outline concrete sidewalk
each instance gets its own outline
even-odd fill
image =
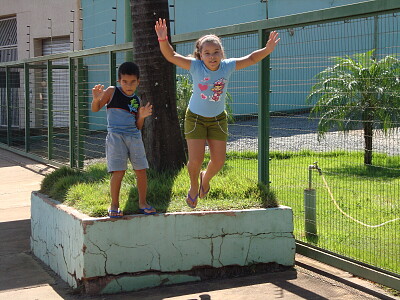
[[[279,299],[400,299],[390,295],[376,285],[355,277],[348,273],[326,265],[300,255],[296,255],[296,266],[291,270],[283,272],[262,274],[237,278],[216,280],[165,287],[115,295],[91,296],[82,295],[74,291],[53,272],[34,257],[30,252],[30,192],[40,189],[40,183],[46,173],[51,172],[54,168],[31,160],[5,150],[0,149],[0,287],[0,299],[24,300],[37,299],[93,299],[97,300],[116,299],[173,299],[230,300],[249,299],[254,300]]]

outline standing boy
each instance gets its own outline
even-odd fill
[[[140,98],[134,94],[139,84],[140,73],[138,66],[132,62],[126,62],[121,64],[118,70],[118,82],[121,86],[110,86],[104,91],[104,85],[97,84],[92,90],[93,99],[91,107],[93,112],[98,112],[102,107],[106,105],[107,111],[107,120],[106,155],[108,172],[112,173],[110,184],[111,196],[112,200],[108,213],[109,217],[116,218],[122,217],[123,214],[119,207],[119,196],[121,183],[127,168],[127,160],[130,160],[137,177],[137,184],[139,199],[139,211],[145,214],[156,214],[155,209],[147,203],[146,199],[147,187],[147,179],[146,170],[148,166],[141,134],[141,130],[143,126],[144,119],[152,114],[152,106],[149,102],[144,106],[140,106]]]

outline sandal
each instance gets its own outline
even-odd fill
[[[197,195],[193,198],[191,197],[189,192],[188,192],[186,200],[187,205],[191,208],[193,209],[196,208],[197,204],[196,202],[198,197],[199,197],[199,194],[195,194]]]
[[[119,218],[123,217],[123,215],[122,211],[118,208],[117,210],[112,210],[110,207],[108,210],[108,217],[113,218]]]
[[[146,207],[142,209],[143,208],[139,208],[139,212],[144,214],[145,215],[153,215],[157,213],[156,211],[150,212],[145,212],[147,211],[145,210],[150,211],[154,208],[151,206],[147,207]]]

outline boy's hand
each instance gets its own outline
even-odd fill
[[[266,48],[270,54],[271,53],[274,51],[275,47],[278,43],[280,39],[279,37],[278,39],[278,33],[276,31],[272,31],[269,36],[269,40],[267,41]]]
[[[166,20],[164,19],[159,18],[159,19],[160,20],[156,21],[155,30],[157,34],[159,40],[165,40],[167,37],[167,29]]]
[[[104,94],[104,85],[98,84],[96,85],[92,88],[92,95],[94,100],[97,100],[100,101]]]
[[[143,118],[145,118],[151,115],[152,115],[152,106],[149,102],[144,106],[139,107],[139,116]]]

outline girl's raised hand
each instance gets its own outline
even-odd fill
[[[269,40],[267,42],[266,47],[269,53],[273,52],[273,51],[280,40],[280,38],[278,38],[278,33],[276,31],[272,31],[269,36]]]
[[[166,20],[164,19],[159,18],[158,22],[157,20],[155,26],[155,30],[157,34],[159,40],[165,40],[167,37],[167,29]]]

